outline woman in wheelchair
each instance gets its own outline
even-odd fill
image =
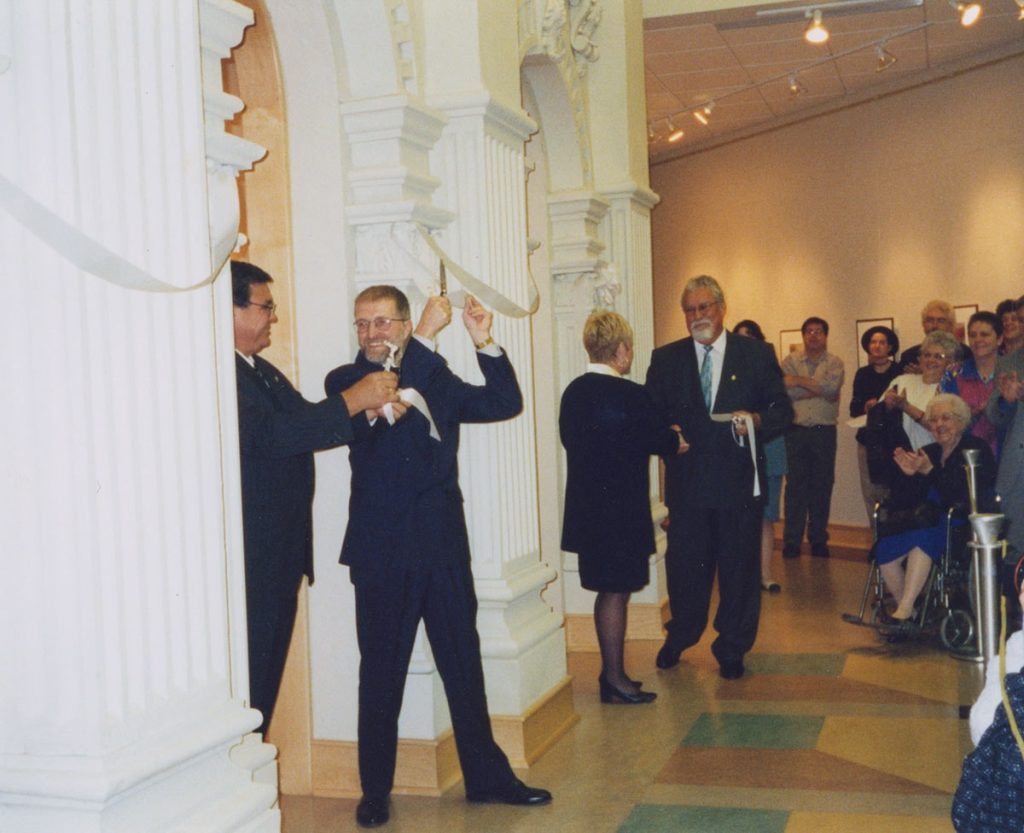
[[[938,394],[926,405],[924,420],[937,441],[914,451],[898,447],[892,456],[902,475],[892,490],[890,502],[879,511],[878,534],[874,555],[885,583],[898,605],[887,619],[896,630],[909,626],[917,598],[926,585],[932,564],[940,559],[946,545],[946,514],[951,507],[963,511],[964,518],[958,522],[964,524],[969,505],[969,492],[963,450],[978,449],[980,453],[976,477],[978,511],[986,511],[993,501],[996,464],[987,442],[965,432],[971,421],[970,407],[955,394]]]

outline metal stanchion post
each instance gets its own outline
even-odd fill
[[[968,544],[972,553],[972,568],[975,586],[974,594],[978,631],[978,653],[985,664],[998,653],[1000,632],[999,617],[999,573],[1003,544],[998,538],[1004,515],[972,515],[971,520],[976,539]]]
[[[953,656],[959,659],[987,663],[999,650],[1000,629],[999,616],[1000,585],[999,578],[1001,557],[1004,549],[1000,534],[1005,516],[1001,514],[978,512],[976,476],[980,452],[973,449],[963,450],[968,486],[971,524],[974,538],[968,545],[972,554],[973,604],[976,623],[976,644],[973,648],[954,652]]]

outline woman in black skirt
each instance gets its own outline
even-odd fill
[[[655,409],[644,387],[626,379],[633,360],[633,333],[626,319],[612,311],[593,312],[584,326],[583,342],[589,358],[587,372],[570,383],[562,396],[559,420],[561,440],[567,455],[567,478],[562,540],[562,550],[578,553],[581,585],[596,593],[594,618],[602,659],[602,672],[599,678],[602,703],[646,704],[656,698],[625,674],[623,657],[629,595],[647,585],[649,578],[649,557],[655,550],[649,491],[649,456],[682,453],[687,447],[678,428],[657,423]]]

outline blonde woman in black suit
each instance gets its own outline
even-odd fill
[[[649,557],[655,550],[649,491],[649,456],[682,453],[687,447],[679,430],[657,421],[651,397],[642,386],[626,379],[633,360],[633,333],[627,321],[614,311],[593,312],[584,326],[583,340],[589,359],[587,372],[570,383],[562,396],[559,422],[560,436],[567,455],[567,477],[562,542],[563,550],[578,553],[581,583],[584,588],[596,592],[594,618],[602,659],[602,671],[599,678],[601,701],[606,703],[639,704],[654,701],[656,694],[644,691],[625,674],[623,657],[629,595],[648,584]]]

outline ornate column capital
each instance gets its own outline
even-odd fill
[[[352,202],[348,214],[350,224],[358,228],[368,224],[416,221],[432,226],[444,225],[451,221],[451,214],[433,206],[430,199],[440,183],[430,172],[429,154],[440,137],[447,120],[443,114],[415,102],[402,94],[350,102],[340,105],[342,121],[349,143],[353,169],[348,178],[352,193]]]
[[[601,224],[609,209],[609,204],[601,195],[591,192],[576,192],[550,195],[548,201],[549,220],[551,225],[550,256],[550,269],[556,281],[562,273],[576,273],[588,271],[599,272],[607,265],[604,257],[605,245],[601,238]]]
[[[601,188],[599,193],[610,202],[619,202],[623,200],[628,200],[640,207],[650,210],[660,202],[660,196],[649,188],[631,181],[608,187]]]

